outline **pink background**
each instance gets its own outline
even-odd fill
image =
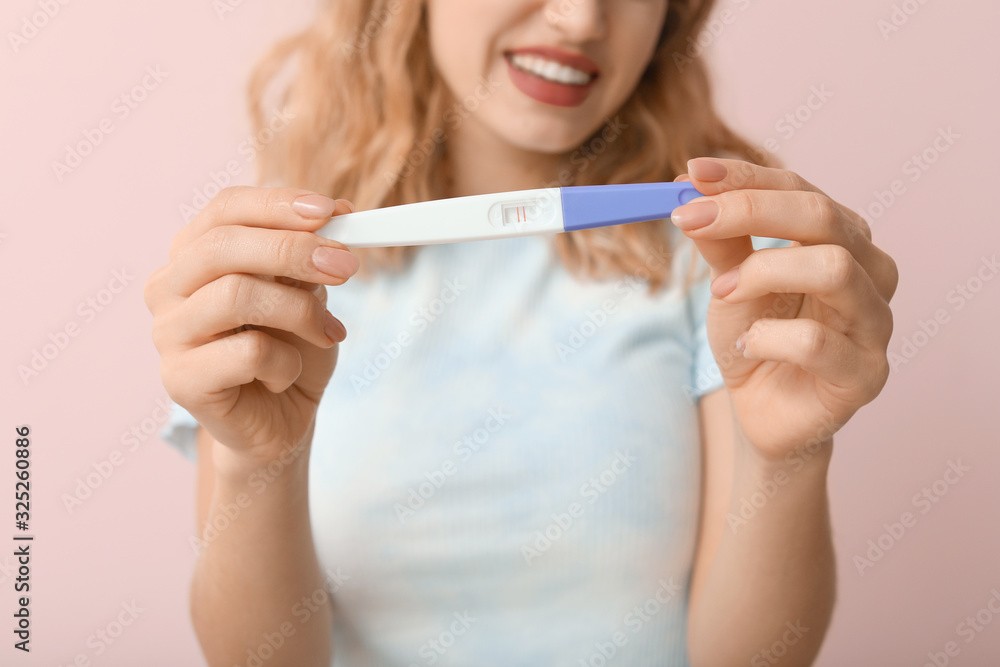
[[[6,36],[40,8],[36,0],[6,1],[0,63],[3,75],[0,258],[5,305],[2,429],[12,445],[15,424],[33,428],[32,586],[33,650],[29,660],[10,648],[13,549],[0,547],[0,664],[68,665],[81,653],[100,666],[203,664],[188,618],[187,588],[194,557],[188,543],[194,520],[194,467],[153,435],[129,451],[119,438],[133,427],[158,430],[157,400],[164,397],[141,289],[148,273],[165,262],[167,244],[184,222],[179,211],[229,160],[239,160],[242,184],[253,182],[252,168],[237,151],[250,130],[244,114],[244,89],[251,58],[309,16],[311,3],[242,2],[221,19],[210,3],[70,2],[15,53]],[[985,667],[1000,657],[1000,617],[966,640],[956,626],[985,606],[1000,581],[997,388],[1000,279],[994,275],[959,309],[948,293],[976,276],[982,261],[1000,250],[1000,224],[989,197],[995,194],[996,90],[998,5],[991,0],[901,1],[914,14],[885,39],[877,24],[893,15],[891,0],[807,3],[796,0],[722,0],[719,8],[731,11],[709,48],[725,117],[759,144],[771,136],[784,163],[853,208],[868,210],[876,241],[896,258],[900,269],[892,353],[917,343],[916,354],[895,371],[879,401],[861,411],[839,437],[830,485],[840,577],[839,607],[818,665],[918,665],[953,640],[961,651],[948,664]],[[918,521],[862,576],[852,560],[908,510]],[[51,165],[106,117],[114,129],[76,169],[59,180]],[[125,459],[82,505],[69,512],[61,499],[116,448]],[[16,370],[70,322],[80,330],[38,376],[22,382]],[[87,639],[133,601],[143,611],[100,656]],[[923,515],[911,499],[941,478],[951,460],[970,469]],[[906,168],[911,156],[931,147],[941,127],[959,135],[915,183]],[[141,82],[148,66],[167,74],[124,119],[114,101]],[[133,277],[90,321],[77,304],[99,294],[120,270]],[[807,102],[814,86],[831,94],[791,135],[781,120]],[[870,206],[898,178],[906,188],[884,212]],[[941,308],[948,321],[928,337],[917,332]],[[3,472],[4,517],[12,513],[13,475]],[[0,467],[13,470],[10,447]]]

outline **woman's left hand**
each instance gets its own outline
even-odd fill
[[[897,288],[898,274],[894,260],[872,243],[869,226],[857,213],[838,203],[793,172],[733,160],[699,158],[689,162],[687,179],[705,196],[675,210],[672,220],[696,245],[711,268],[712,293],[707,322],[709,341],[732,400],[735,417],[745,438],[765,457],[777,460],[807,444],[827,441],[861,407],[877,396],[887,380],[889,369],[886,352],[892,329],[892,316],[888,303]],[[790,247],[753,250],[750,235],[791,240]]]

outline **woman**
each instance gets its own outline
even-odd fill
[[[291,124],[262,149],[262,182],[287,187],[227,188],[174,238],[168,263],[149,277],[146,290],[165,387],[180,407],[163,435],[198,460],[198,559],[190,593],[193,624],[210,665],[604,665],[810,664],[821,644],[834,602],[834,571],[825,483],[834,433],[884,386],[896,270],[861,218],[794,173],[752,163],[759,155],[713,112],[704,66],[684,55],[713,5],[695,0],[330,0],[310,28],[277,46],[257,70],[250,92],[258,128],[267,124],[263,98],[290,56],[297,56],[284,99]],[[671,220],[556,235],[406,249],[350,250],[312,233],[334,215],[361,209],[446,197],[559,185],[689,179],[705,197],[676,210]]]

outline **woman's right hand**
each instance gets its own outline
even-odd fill
[[[223,190],[172,240],[168,263],[152,273],[145,284],[144,298],[153,317],[153,342],[161,356],[161,379],[170,397],[190,412],[227,451],[224,455],[254,464],[270,462],[292,447],[299,447],[310,431],[321,396],[335,368],[339,343],[347,337],[344,325],[326,310],[326,285],[341,285],[358,270],[359,260],[340,243],[313,234],[333,215],[351,212],[352,204],[298,189],[235,187]]]

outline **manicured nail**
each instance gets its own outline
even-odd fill
[[[746,348],[746,344],[747,332],[742,332],[739,336],[736,341],[735,345],[738,352],[743,353]]]
[[[730,294],[736,288],[738,280],[738,268],[734,268],[717,277],[711,284],[710,289],[712,294],[718,298],[722,298]]]
[[[693,179],[709,182],[713,182],[720,181],[726,177],[728,170],[724,164],[715,160],[708,158],[696,158],[688,161],[688,170]]]
[[[325,317],[324,328],[326,334],[330,340],[336,343],[342,342],[346,337],[346,329],[329,311],[325,311]]]
[[[291,207],[301,216],[305,218],[318,219],[328,218],[332,216],[336,206],[336,202],[331,198],[316,194],[310,194],[301,196],[294,200]]]
[[[347,278],[356,273],[360,265],[360,260],[353,254],[347,251],[330,247],[322,246],[315,249],[312,255],[313,262],[317,269],[329,275],[341,278]]]
[[[713,200],[708,199],[689,203],[675,209],[671,215],[671,220],[679,229],[687,231],[702,228],[713,222],[718,217],[719,209],[718,204]]]

